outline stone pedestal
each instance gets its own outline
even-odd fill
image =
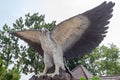
[[[33,76],[28,80],[76,80],[76,79],[72,77],[74,76],[72,76],[68,73],[62,70],[60,70],[60,75],[57,75],[52,78],[52,77],[46,75],[44,76],[40,76],[39,78],[35,76]]]

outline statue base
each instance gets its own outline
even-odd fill
[[[48,75],[37,77],[38,76],[33,76],[28,80],[78,80],[73,77],[73,76],[66,72],[62,70],[60,70],[60,75],[55,75],[54,77],[46,76]]]

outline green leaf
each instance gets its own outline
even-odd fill
[[[85,77],[81,77],[80,80],[86,80],[86,78]]]

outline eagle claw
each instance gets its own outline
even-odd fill
[[[47,76],[49,76],[53,78],[54,77],[57,75],[59,75],[59,73],[50,73],[52,74],[47,74]]]
[[[39,78],[41,76],[45,76],[47,74],[41,73],[37,73],[39,74],[34,75]]]

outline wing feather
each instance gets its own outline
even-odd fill
[[[79,39],[85,31],[89,24],[89,19],[88,21],[87,17],[84,16],[80,14],[78,15],[73,17],[65,21],[64,21],[56,26],[57,27],[53,30],[52,35],[53,39],[55,39],[55,40],[58,44],[62,46],[63,51],[64,51],[70,47],[72,46],[70,45],[73,45],[76,41],[80,40]]]
[[[26,42],[34,49],[42,55],[43,55],[43,51],[41,47],[40,40],[39,39],[41,34],[40,30],[22,30],[24,31],[19,31],[11,32],[10,34],[14,35],[14,36],[18,37]]]
[[[75,16],[67,20],[62,22],[56,26],[54,30],[52,32],[52,36],[58,44],[60,44],[64,52],[64,57],[69,58],[81,57],[82,56],[86,54],[91,52],[91,51],[97,47],[104,38],[106,35],[104,34],[108,31],[105,31],[109,28],[105,25],[108,25],[109,23],[108,19],[109,20],[112,16],[111,12],[112,14],[113,9],[112,9],[115,4],[111,2],[105,3],[107,2],[103,2],[102,4],[92,9],[81,14]]]

